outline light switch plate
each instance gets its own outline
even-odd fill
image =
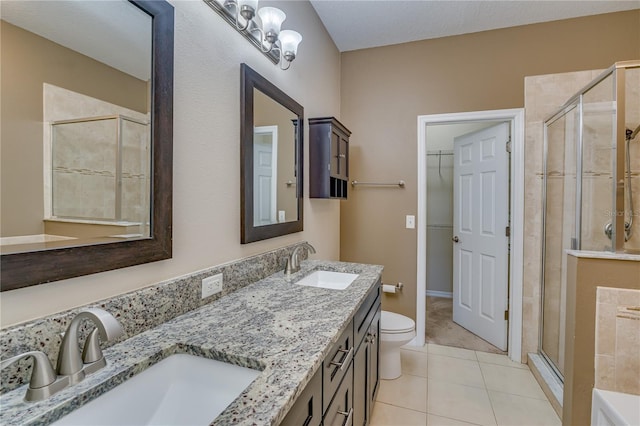
[[[222,291],[223,287],[223,274],[222,273],[209,277],[202,280],[202,299],[218,293]]]
[[[415,229],[415,216],[413,215],[407,215],[406,218],[406,228],[409,229]]]

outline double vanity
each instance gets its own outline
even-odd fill
[[[0,415],[0,423],[7,425],[40,424],[86,424],[91,418],[98,424],[139,424],[162,423],[194,419],[188,423],[239,424],[321,424],[324,417],[324,424],[362,424],[369,416],[377,382],[377,336],[379,332],[381,266],[324,261],[302,261],[299,271],[288,275],[281,271],[234,291],[215,301],[127,339],[103,350],[107,366],[87,376],[81,381],[39,402],[24,402],[26,385],[8,392],[1,396],[3,409]],[[209,395],[197,401],[197,395]],[[177,415],[174,421],[166,416]]]

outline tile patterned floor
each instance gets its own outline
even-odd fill
[[[507,356],[438,345],[429,343],[422,348],[405,347],[401,350],[402,376],[394,380],[382,380],[380,386],[371,421],[371,426],[450,425],[539,426],[560,426],[561,422],[526,365],[512,362]]]

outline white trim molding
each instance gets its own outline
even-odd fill
[[[431,297],[449,298],[453,298],[453,293],[451,292],[440,291],[432,290],[426,290],[426,296]]]
[[[427,211],[426,182],[427,126],[438,124],[457,124],[487,121],[507,121],[511,123],[511,170],[510,211],[511,240],[509,288],[509,320],[508,353],[511,360],[520,363],[522,346],[522,314],[524,219],[524,152],[525,148],[524,121],[524,108],[427,115],[418,116],[418,141],[418,183],[417,275],[417,295],[426,295],[426,223]],[[416,346],[423,346],[425,342],[426,297],[416,297]]]

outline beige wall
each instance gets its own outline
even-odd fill
[[[341,119],[353,132],[350,140],[351,178],[364,181],[406,180],[407,185],[405,190],[383,190],[351,191],[348,201],[342,203],[341,220],[341,256],[342,260],[381,264],[385,266],[383,281],[406,283],[403,294],[383,297],[384,308],[415,317],[416,291],[416,230],[404,229],[405,215],[417,213],[417,115],[524,107],[524,76],[580,70],[606,68],[616,61],[640,58],[640,10],[626,12],[511,28],[350,52],[342,54]],[[538,203],[524,209],[540,210]]]
[[[1,20],[0,28],[2,73],[1,78],[1,140],[1,183],[2,203],[0,232],[2,236],[41,234],[43,230],[44,206],[43,179],[43,83],[48,83],[144,113],[147,111],[147,83],[11,24]]]
[[[174,144],[173,259],[1,293],[2,327],[146,286],[167,279],[304,240],[310,241],[317,249],[316,258],[335,260],[339,257],[339,224],[340,206],[338,202],[304,201],[304,232],[245,245],[240,245],[240,117],[240,63],[246,63],[304,106],[306,117],[340,115],[340,55],[310,4],[306,2],[273,2],[287,13],[286,26],[300,31],[304,37],[296,59],[289,70],[283,72],[269,61],[202,1],[172,1],[175,8]],[[308,149],[305,148],[305,170],[308,170]],[[305,122],[305,136],[309,132]],[[308,179],[304,193],[308,193]]]

